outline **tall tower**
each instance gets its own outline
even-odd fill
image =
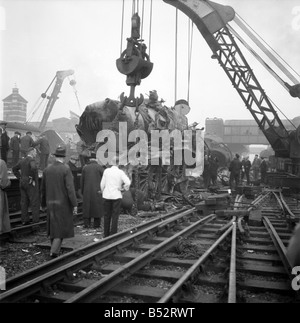
[[[15,87],[12,90],[12,94],[9,95],[9,96],[2,100],[3,102],[3,117],[4,121],[11,122],[16,122],[25,123],[26,121],[27,105],[28,101],[25,100],[19,93],[19,89]]]

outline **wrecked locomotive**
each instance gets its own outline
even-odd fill
[[[204,153],[209,153],[218,156],[221,161],[220,166],[225,166],[229,159],[228,151],[220,149],[218,144],[214,149],[210,143],[205,143],[202,129],[197,129],[197,122],[189,126],[187,115],[190,111],[189,103],[185,100],[176,101],[175,106],[170,108],[166,107],[163,100],[159,101],[156,91],[150,91],[148,99],[144,99],[138,108],[127,106],[120,101],[108,99],[88,105],[80,118],[76,129],[88,152],[96,154],[100,161],[100,146],[103,154],[102,144],[104,137],[108,138],[112,133],[117,139],[111,142],[120,158],[126,156],[124,164],[135,188],[142,190],[148,197],[159,198],[162,193],[171,193],[175,190],[184,193],[190,180],[203,174]],[[130,133],[142,130],[147,136],[139,136],[139,148],[143,147],[150,153],[146,156],[147,164],[135,162],[127,164],[127,157],[132,147],[136,144],[135,140],[130,140]],[[160,131],[160,141],[154,150],[153,138],[154,131]],[[176,137],[174,133],[180,136],[181,146],[175,145]],[[162,143],[165,139],[170,144],[168,152]],[[106,140],[106,149],[109,149],[109,140]],[[191,157],[187,161],[186,155]],[[138,159],[135,154],[134,161]],[[179,161],[175,159],[180,155]]]
[[[149,152],[149,157],[146,155],[146,163],[131,163],[127,166],[127,170],[133,181],[133,186],[142,190],[148,196],[157,197],[163,192],[168,193],[172,192],[177,187],[181,190],[185,189],[181,185],[187,185],[189,175],[194,176],[196,164],[198,177],[202,172],[202,163],[204,151],[204,139],[199,136],[196,142],[196,133],[202,133],[202,130],[198,129],[194,126],[189,126],[186,115],[190,112],[190,108],[187,101],[183,100],[176,101],[175,106],[170,108],[163,105],[163,101],[159,101],[156,91],[150,91],[149,99],[144,99],[143,103],[137,108],[124,105],[120,101],[108,99],[88,105],[80,118],[79,123],[76,127],[77,132],[89,151],[96,153],[99,160],[100,158],[99,148],[103,139],[113,133],[117,139],[113,143],[119,156],[127,154],[136,143],[130,140],[130,134],[135,131],[143,131],[145,137],[138,135],[140,143],[139,147]],[[170,146],[168,146],[169,151],[164,150],[160,141],[158,144],[159,148],[154,152],[153,144],[154,130],[160,131],[161,141],[165,139],[165,135],[172,134],[168,139]],[[194,162],[185,163],[186,157],[182,163],[173,162],[178,154],[177,148],[182,149],[181,155],[187,154],[186,150],[189,150]],[[180,134],[182,145],[179,147],[173,143],[176,141],[172,133]],[[154,156],[155,152],[159,156]]]

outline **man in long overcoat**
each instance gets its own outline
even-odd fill
[[[257,154],[256,154],[252,164],[253,176],[254,183],[255,182],[259,180],[259,176],[261,160]]]
[[[240,178],[240,172],[242,168],[242,164],[240,160],[240,156],[237,154],[236,154],[234,159],[231,162],[229,167],[230,175],[230,187],[231,189],[235,189],[238,187]]]
[[[20,138],[20,145],[21,157],[26,158],[28,149],[33,146],[34,141],[32,137],[32,133],[31,131],[27,131],[25,136],[24,136]]]
[[[7,162],[7,155],[9,150],[9,146],[10,138],[7,133],[6,128],[6,124],[4,124],[0,130],[0,147],[1,159],[5,161],[6,164]]]
[[[12,169],[13,173],[19,180],[20,191],[21,197],[21,215],[23,226],[29,224],[29,207],[31,207],[32,215],[32,219],[34,223],[39,222],[40,202],[39,179],[38,170],[36,161],[36,157],[37,153],[35,148],[31,147],[28,150],[26,158],[21,159]]]
[[[7,166],[4,160],[0,159],[0,234],[11,231],[8,202],[7,195],[5,191],[5,188],[9,187],[11,183],[8,177]]]
[[[21,133],[17,131],[16,131],[10,141],[10,148],[12,152],[12,166],[14,166],[17,164],[18,164],[20,157],[20,141]]]
[[[100,185],[102,177],[104,170],[102,166],[98,164],[97,160],[94,158],[97,157],[92,155],[88,163],[83,167],[81,179],[81,190],[83,198],[83,211],[84,227],[89,227],[91,223],[91,218],[93,218],[94,224],[94,228],[99,228],[101,223],[102,212],[103,206],[102,199],[102,195],[100,189]]]
[[[42,205],[43,207],[47,206],[47,232],[51,242],[50,257],[55,258],[59,255],[63,239],[74,237],[74,231],[73,214],[77,212],[77,202],[73,179],[73,178],[70,168],[64,164],[66,155],[66,147],[59,145],[56,149],[55,153],[56,161],[45,169],[43,173],[42,186]]]
[[[48,166],[48,162],[50,151],[50,147],[49,142],[45,134],[41,134],[37,140],[33,143],[33,146],[36,147],[38,146],[40,154],[40,160],[39,167],[42,171],[43,170]]]

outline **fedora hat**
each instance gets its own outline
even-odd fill
[[[66,157],[66,147],[63,145],[58,145],[56,148],[56,149],[53,155],[57,157]]]

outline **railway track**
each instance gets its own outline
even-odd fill
[[[85,302],[118,302],[124,297],[132,299],[136,302],[156,302],[160,303],[175,302],[195,303],[244,302],[294,302],[296,296],[291,287],[291,273],[288,262],[285,258],[285,248],[291,235],[285,218],[280,218],[276,215],[261,216],[261,225],[245,223],[245,211],[239,210],[224,212],[222,217],[216,214],[200,217],[194,208],[153,220],[135,228],[104,239],[96,243],[65,255],[12,279],[7,282],[7,291],[0,295],[0,302],[64,302],[68,303]],[[252,205],[264,212],[264,204],[269,202],[271,193],[258,198]],[[237,202],[242,200],[242,197],[237,197]]]
[[[10,218],[11,227],[11,231],[7,233],[4,233],[0,234],[0,243],[3,243],[7,241],[12,240],[18,239],[18,237],[23,235],[30,234],[35,232],[39,229],[46,227],[47,222],[47,216],[46,212],[40,212],[40,221],[36,223],[34,223],[30,222],[29,224],[25,225],[22,224],[21,217],[21,212],[13,212],[9,214]],[[82,217],[82,201],[78,201],[78,213],[76,217],[76,221],[80,220]],[[31,211],[29,211],[29,215],[30,221],[32,221],[32,216]]]

